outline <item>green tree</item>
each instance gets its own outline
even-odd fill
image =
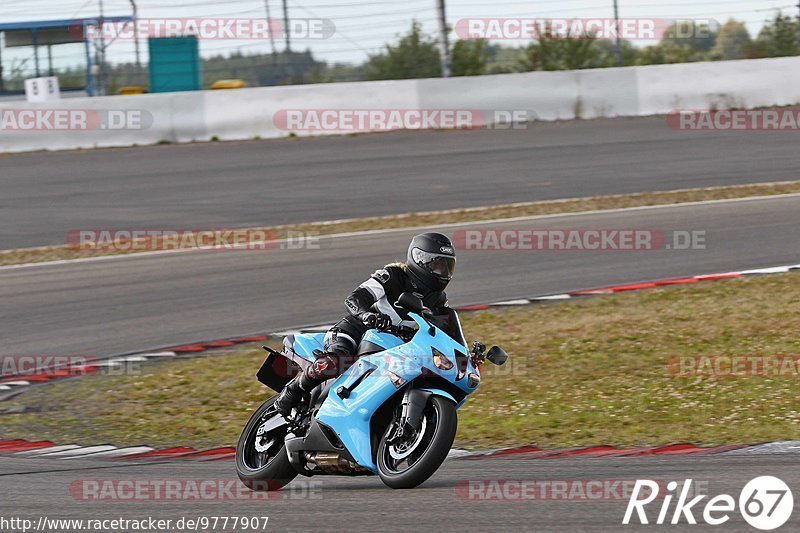
[[[600,51],[601,56],[600,61],[601,66],[608,67],[612,67],[617,66],[616,55],[616,41],[608,39],[595,40],[596,45]],[[637,61],[639,51],[633,44],[625,40],[621,40],[622,60],[623,66],[635,65]]]
[[[487,74],[498,74],[519,72],[523,70],[521,67],[525,54],[525,48],[514,48],[501,46],[497,44],[489,44],[488,49],[488,55]]]
[[[329,83],[344,82],[359,81],[363,80],[362,66],[345,63],[334,63],[332,64],[325,64],[319,71],[315,72],[315,76],[311,79],[311,83]]]
[[[635,64],[640,65],[681,63],[703,61],[710,59],[712,49],[716,44],[717,33],[707,24],[701,24],[693,22],[677,22],[667,27],[660,41],[657,45],[648,46],[640,49],[636,55]]]
[[[405,79],[440,77],[441,73],[440,55],[435,41],[421,32],[421,24],[415,21],[412,25],[410,33],[402,37],[396,46],[386,45],[385,52],[377,55],[371,56],[364,65],[364,77],[368,80]]]
[[[667,27],[659,44],[665,45],[668,49],[673,46],[678,47],[686,46],[691,50],[695,52],[709,52],[715,45],[717,33],[708,24],[691,21],[680,21],[674,23]]]
[[[702,61],[708,59],[708,53],[697,50],[688,45],[682,45],[670,43],[661,43],[657,45],[648,47],[638,51],[636,65],[663,64],[684,63]]]
[[[791,56],[800,54],[800,47],[798,47],[797,22],[790,16],[784,16],[778,13],[773,20],[766,24],[760,31],[756,41],[758,47],[764,56],[771,57]]]
[[[453,45],[452,52],[452,61],[451,70],[453,76],[474,76],[486,74],[490,52],[488,42],[483,39],[477,39],[475,40],[459,40]]]
[[[521,63],[522,68],[529,71],[540,70],[550,71],[559,70],[569,70],[600,67],[602,63],[603,55],[601,50],[596,44],[596,38],[592,35],[572,35],[560,36],[555,34],[550,26],[540,30],[537,25],[537,39],[526,48]]]
[[[726,23],[722,25],[716,37],[715,44],[710,53],[710,58],[716,60],[732,60],[745,58],[748,50],[751,45],[751,37],[744,23],[731,18]]]
[[[274,56],[270,54],[246,54],[236,51],[226,56],[220,55],[202,59],[201,69],[204,87],[210,86],[214,81],[222,79],[243,79],[249,87],[312,83],[319,77],[326,67],[324,63],[315,61],[309,49],[303,52],[296,51],[280,52]]]

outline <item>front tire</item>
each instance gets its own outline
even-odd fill
[[[457,416],[455,406],[451,401],[435,395],[430,397],[425,409],[420,431],[402,443],[387,444],[393,425],[388,429],[381,439],[377,454],[377,462],[378,472],[383,482],[388,486],[395,489],[413,488],[424,482],[436,472],[447,456],[452,446],[457,429]]]
[[[278,490],[293,480],[298,474],[289,462],[284,441],[286,434],[286,428],[279,428],[261,436],[256,435],[257,428],[271,416],[265,416],[272,408],[278,396],[274,396],[262,404],[251,417],[241,435],[236,450],[236,466],[238,477],[246,486],[255,491],[273,491]]]

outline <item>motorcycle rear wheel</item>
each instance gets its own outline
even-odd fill
[[[284,441],[286,434],[285,428],[279,428],[265,435],[257,436],[256,433],[259,426],[270,417],[263,417],[272,407],[278,396],[274,396],[262,404],[253,414],[244,429],[239,439],[236,450],[236,468],[239,479],[253,491],[272,491],[279,490],[293,480],[298,474],[289,462]],[[262,451],[256,449],[257,442]]]
[[[392,427],[388,429],[381,439],[377,454],[377,462],[378,472],[383,482],[388,486],[395,489],[413,488],[424,482],[436,472],[447,456],[452,446],[457,429],[457,416],[455,405],[447,399],[437,396],[431,396],[424,412],[424,417],[419,431],[402,442],[390,444],[387,443]]]

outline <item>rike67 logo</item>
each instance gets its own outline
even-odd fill
[[[698,524],[694,512],[700,514],[704,523],[713,526],[722,525],[729,521],[737,506],[737,502],[732,495],[722,494],[710,498],[704,505],[700,504],[708,495],[698,495],[690,499],[692,479],[686,479],[681,487],[675,480],[666,484],[666,494],[659,494],[659,484],[651,480],[637,480],[627,506],[622,523],[626,525],[630,524],[635,512],[640,524],[649,524],[648,517],[645,511],[646,506],[658,499],[661,504],[655,524],[662,525],[667,523],[675,525],[685,520],[687,524]],[[794,504],[792,491],[781,479],[771,476],[760,476],[749,481],[740,492],[738,499],[739,511],[746,522],[753,527],[760,530],[773,530],[785,524],[791,516]],[[669,519],[671,504],[677,495],[677,501]]]

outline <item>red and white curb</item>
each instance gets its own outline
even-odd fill
[[[460,312],[475,311],[501,307],[530,305],[570,299],[587,296],[613,294],[623,292],[736,278],[747,276],[786,273],[796,270],[800,271],[800,264],[746,270],[633,283],[547,295],[501,301],[488,304],[467,305],[455,308]],[[84,368],[80,375],[107,373],[109,369],[119,368],[128,363],[139,362],[143,363],[183,356],[198,356],[215,349],[230,347],[240,344],[255,342],[265,342],[274,337],[280,337],[290,334],[326,331],[334,324],[325,324],[266,334],[234,337],[167,347],[159,350],[128,354],[95,361]],[[30,386],[69,377],[77,377],[75,373],[66,369],[44,374],[0,377],[0,401],[13,397],[22,392]]]
[[[42,373],[10,376],[0,376],[0,401],[7,400],[23,392],[29,387],[66,378],[74,378],[89,375],[112,374],[126,368],[135,363],[147,363],[160,360],[201,355],[205,352],[214,349],[233,346],[246,343],[267,341],[270,337],[266,335],[250,335],[170,347],[160,350],[129,354],[94,360],[78,367],[70,367]]]
[[[223,447],[200,451],[190,447],[175,447],[160,449],[147,446],[118,447],[106,444],[100,445],[81,446],[76,444],[59,445],[49,441],[29,441],[21,439],[0,439],[0,456],[12,457],[22,459],[28,458],[69,460],[74,459],[90,459],[167,460],[178,459],[211,460],[228,459],[233,457],[236,449],[229,447]]]
[[[800,270],[800,264],[712,274],[699,275],[680,278],[669,278],[652,281],[641,282],[616,285],[599,288],[581,290],[557,294],[497,302],[490,304],[485,304],[466,306],[457,310],[464,311],[487,309],[494,307],[528,305],[545,302],[564,300],[584,296],[611,294],[623,292],[650,289],[675,285],[692,284],[707,281],[714,281],[722,279],[729,279],[747,276],[786,273],[796,270]]]
[[[506,448],[481,452],[468,453],[464,458],[472,460],[489,459],[509,459],[513,460],[534,459],[549,459],[579,457],[631,457],[685,455],[757,455],[796,454],[800,453],[800,441],[779,441],[767,443],[711,446],[699,446],[689,443],[674,443],[665,445],[623,448],[606,445],[601,445],[559,449],[541,449],[535,446],[525,446]]]
[[[478,460],[492,459],[499,460],[518,460],[615,457],[622,458],[653,456],[694,455],[737,455],[800,454],[800,441],[783,441],[762,444],[740,445],[727,445],[704,447],[688,443],[679,443],[657,446],[622,448],[604,445],[558,449],[541,449],[535,446],[525,446],[478,452],[472,452],[461,449],[452,449],[448,455],[449,459]],[[158,449],[147,446],[118,447],[106,444],[100,445],[81,446],[76,444],[58,445],[50,441],[29,441],[21,439],[0,439],[0,457],[9,457],[17,459],[51,459],[58,460],[91,459],[137,461],[210,461],[229,460],[235,457],[235,447],[221,447],[203,450],[182,446]]]

